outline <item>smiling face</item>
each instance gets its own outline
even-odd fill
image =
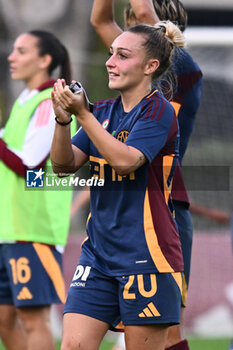
[[[11,76],[13,80],[22,80],[27,84],[34,79],[43,71],[43,75],[45,70],[43,57],[39,56],[39,49],[37,45],[38,41],[38,38],[30,34],[25,33],[19,36],[16,40],[14,44],[13,50],[9,56],[8,60],[10,64],[10,70]]]
[[[110,48],[110,53],[111,57],[109,59],[106,63],[107,70],[109,75],[109,88],[112,89],[121,91],[121,92],[134,89],[146,82],[147,84],[151,82],[150,69],[145,57],[145,51],[143,47],[143,43],[145,42],[145,38],[141,35],[129,32],[125,32],[117,37]]]

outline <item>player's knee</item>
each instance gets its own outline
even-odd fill
[[[80,340],[80,342],[75,341],[75,342],[71,339],[63,339],[62,342],[61,346],[61,350],[73,350],[78,349],[82,350],[85,349],[82,344]]]
[[[50,319],[49,314],[47,311],[40,308],[31,309],[20,308],[22,309],[18,309],[18,314],[21,321],[26,332],[29,333],[35,331],[40,331],[41,329],[45,329],[49,330],[50,328]]]
[[[61,346],[61,350],[77,350],[75,349],[84,350],[96,350],[100,347],[94,345],[93,342],[86,340],[86,342],[84,338],[82,341],[81,337],[79,340],[76,336],[73,340],[72,337],[63,337]]]
[[[63,340],[61,346],[61,350],[70,350],[75,349],[74,346],[70,340]]]

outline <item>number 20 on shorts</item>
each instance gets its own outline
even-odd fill
[[[151,297],[157,292],[157,286],[156,275],[154,274],[150,274],[150,279],[151,289],[147,291],[145,290],[143,276],[144,275],[140,274],[136,276],[137,280],[138,290],[140,294],[144,297],[150,298]],[[133,284],[135,279],[135,275],[131,275],[130,274],[129,279],[124,288],[123,297],[125,299],[136,299],[136,297],[135,293],[131,292],[130,289]]]

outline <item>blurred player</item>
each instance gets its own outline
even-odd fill
[[[5,128],[1,130],[0,149],[0,194],[1,200],[0,223],[0,336],[7,350],[55,350],[55,345],[51,331],[50,318],[51,304],[65,302],[65,291],[62,270],[62,252],[67,239],[71,198],[72,191],[26,190],[26,170],[36,169],[35,177],[41,177],[51,163],[49,158],[52,136],[54,131],[55,117],[51,100],[51,93],[54,82],[50,77],[55,68],[60,68],[60,75],[70,81],[70,64],[67,50],[53,34],[42,30],[34,30],[18,36],[15,41],[13,50],[9,56],[11,79],[24,82],[25,88],[15,102]]]
[[[118,325],[119,321],[124,321],[127,350],[164,350],[169,325],[179,323],[183,261],[181,247],[175,223],[170,211],[169,187],[176,160],[178,146],[177,137],[178,126],[174,110],[168,101],[156,89],[152,88],[152,79],[156,79],[168,69],[174,47],[184,45],[184,37],[178,28],[170,22],[161,22],[154,26],[142,25],[131,28],[115,39],[110,48],[110,57],[106,63],[109,79],[109,88],[120,91],[120,96],[113,100],[98,101],[94,106],[93,115],[89,110],[83,93],[76,95],[70,91],[64,80],[58,80],[54,87],[53,102],[57,119],[51,152],[51,157],[54,171],[73,172],[79,169],[89,158],[91,175],[104,180],[104,186],[91,187],[91,213],[87,226],[87,237],[82,246],[81,257],[71,284],[64,313],[62,349],[97,350],[107,330]],[[69,126],[72,120],[71,114],[75,114],[82,127],[70,142]]]
[[[186,150],[200,102],[202,85],[202,74],[198,66],[187,52],[181,48],[177,48],[173,57],[172,71],[176,76],[176,83],[173,87],[173,95],[171,101],[176,111],[178,118],[180,130],[180,146],[179,150],[180,156],[180,165]],[[141,22],[152,24],[156,23],[160,20],[170,20],[177,24],[183,32],[187,24],[187,14],[182,4],[179,0],[144,0],[140,1],[136,0],[131,0],[125,11],[124,17],[126,28]],[[173,180],[172,197],[175,210],[175,215],[181,240],[184,260],[183,290],[183,294],[181,316],[181,325],[183,324],[183,307],[186,306],[187,291],[189,280],[191,256],[192,238],[193,231],[191,218],[189,210],[189,200],[184,185],[180,169],[178,166]],[[91,22],[97,33],[108,48],[112,40],[119,35],[122,31],[114,20],[113,11],[113,0],[95,0],[93,6]],[[189,349],[187,340],[183,338],[182,330],[180,326],[170,327],[167,348],[172,349]],[[165,87],[164,92],[166,97],[166,88],[162,82],[162,88]],[[121,343],[118,348],[122,348]]]
[[[89,203],[90,199],[90,189],[89,187],[85,187],[82,191],[75,196],[72,202],[70,214],[71,220],[79,210]]]

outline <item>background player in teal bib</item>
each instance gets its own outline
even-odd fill
[[[54,108],[57,119],[51,152],[51,157],[54,171],[64,173],[75,172],[89,159],[92,176],[104,180],[104,186],[91,188],[91,213],[87,226],[87,238],[82,246],[81,257],[73,278],[65,308],[63,331],[62,349],[98,349],[101,341],[108,329],[118,326],[119,320],[124,323],[127,349],[132,350],[164,349],[169,325],[179,323],[183,261],[180,240],[170,208],[170,194],[171,182],[178,155],[178,127],[175,112],[171,105],[156,89],[152,89],[152,78],[158,78],[170,66],[172,54],[175,45],[184,46],[184,38],[179,29],[170,22],[161,22],[154,26],[140,25],[130,29],[115,39],[110,48],[110,57],[106,64],[109,77],[109,88],[120,91],[120,96],[114,100],[106,100],[96,103],[92,114],[87,107],[86,100],[83,93],[74,96],[63,80],[58,80],[52,93]],[[70,142],[70,130],[71,114],[75,114],[82,127]]]

